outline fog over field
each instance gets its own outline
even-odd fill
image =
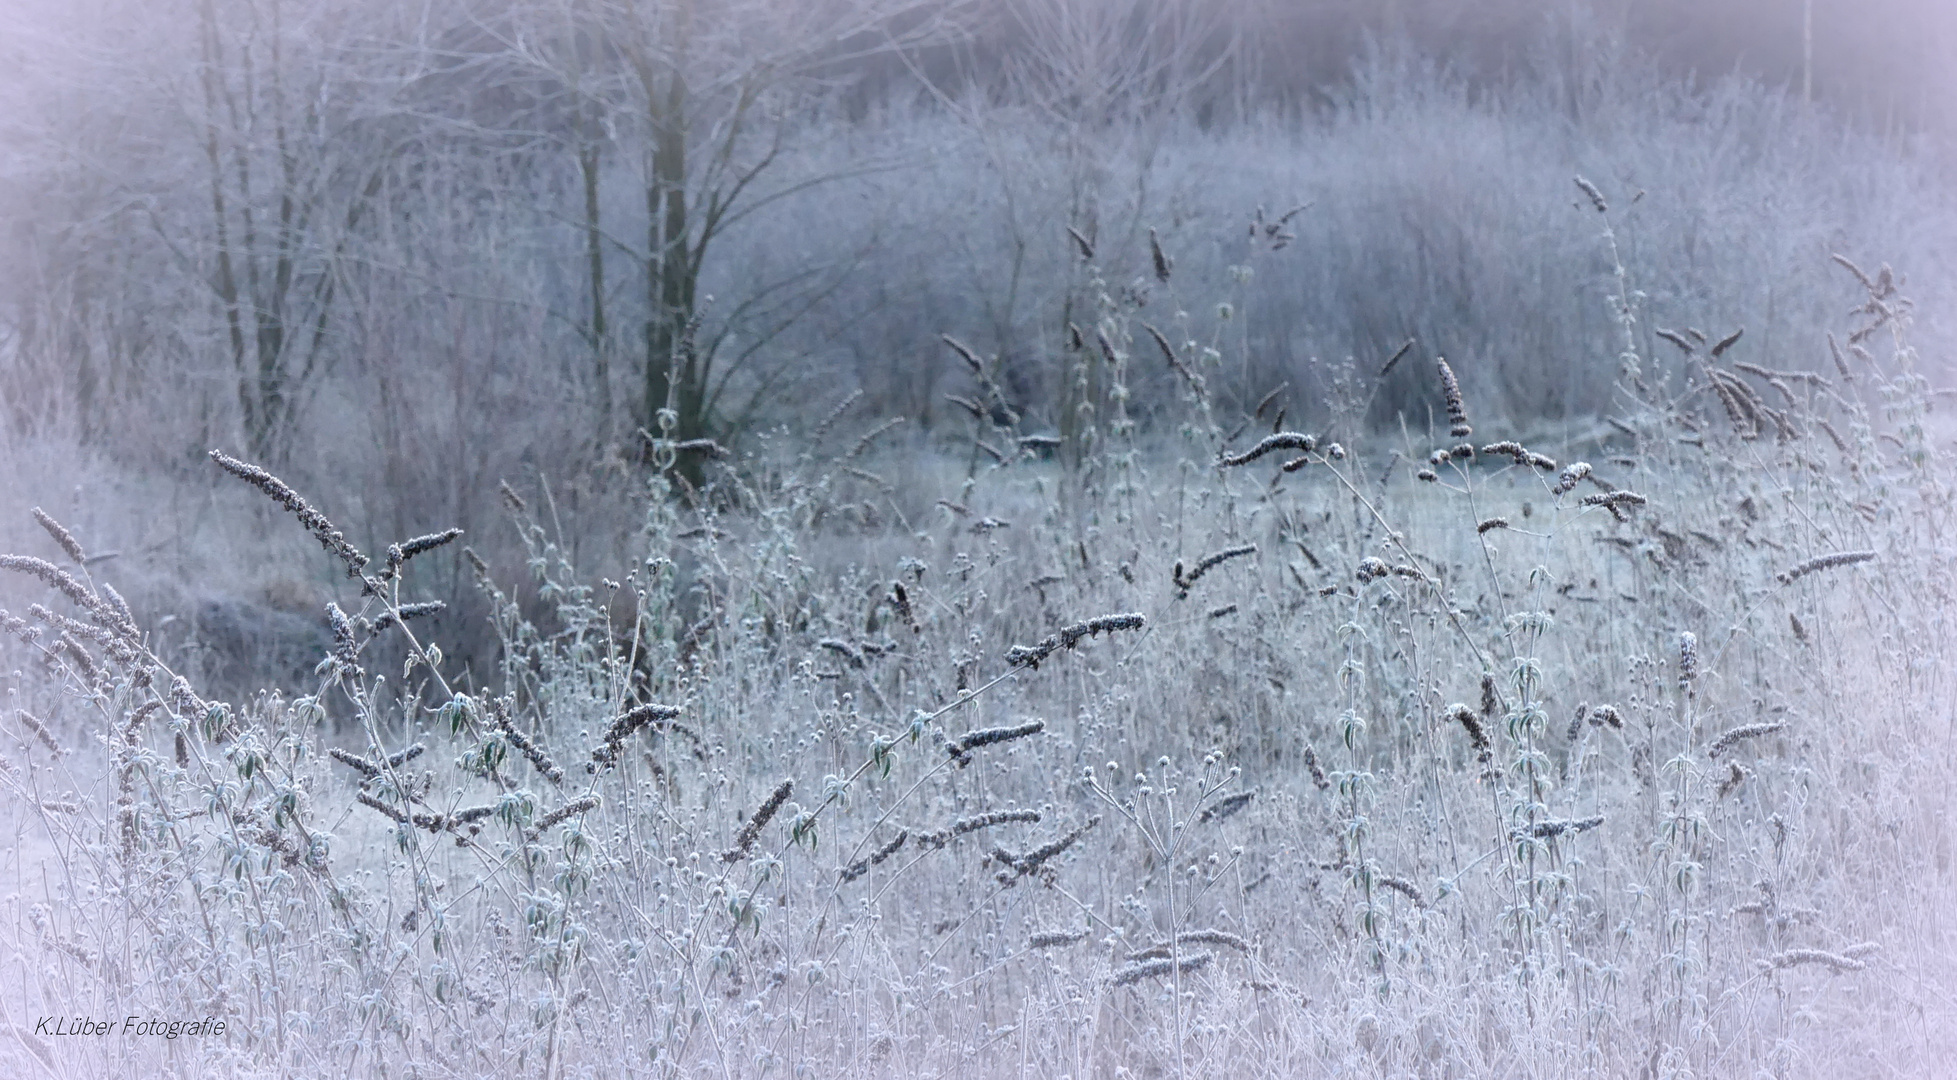
[[[0,0],[0,1075],[27,1077],[1831,1077],[1941,1076],[1956,1053],[1957,427],[1957,15],[1935,0]]]

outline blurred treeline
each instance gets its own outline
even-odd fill
[[[572,501],[640,468],[645,433],[753,448],[768,431],[805,427],[859,388],[855,419],[908,418],[903,437],[930,441],[970,376],[937,337],[950,332],[990,358],[1025,431],[1055,426],[1066,328],[1114,305],[1215,348],[1211,386],[1223,408],[1241,411],[1281,384],[1294,424],[1312,424],[1345,371],[1367,371],[1409,338],[1454,363],[1478,412],[1524,421],[1605,413],[1618,369],[1612,262],[1572,175],[1591,177],[1610,200],[1630,287],[1654,319],[1722,334],[1744,325],[1754,360],[1778,367],[1814,366],[1852,293],[1829,253],[1897,266],[1920,304],[1918,342],[1943,346],[1954,234],[1943,169],[1951,17],[1933,0],[1662,0],[418,0],[14,0],[0,50],[0,450],[20,501],[104,478],[205,485],[214,445],[266,463],[345,517],[363,545],[491,518],[499,477],[556,481]],[[1436,399],[1421,365],[1403,365],[1370,402],[1375,423],[1424,422]],[[1173,393],[1169,374],[1138,349],[1133,413],[1145,430]],[[174,511],[177,552],[206,515],[191,501]],[[1175,264],[1166,284],[1150,270],[1150,229]],[[101,504],[102,531],[128,509]],[[1083,263],[1069,227],[1096,249]]]

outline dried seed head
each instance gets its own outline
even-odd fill
[[[722,860],[730,863],[738,861],[749,854],[761,831],[778,812],[791,794],[794,786],[792,780],[784,779],[758,809],[738,833],[733,847],[722,853]]]
[[[992,859],[1009,869],[998,874],[999,883],[1009,885],[1023,877],[1042,871],[1048,862],[1073,846],[1083,836],[1100,822],[1101,818],[1096,815],[1089,818],[1083,825],[1024,855],[1014,855],[1002,848],[995,848],[991,855]]]
[[[820,439],[858,401],[862,398],[864,392],[860,387],[854,389],[836,404],[811,432],[811,439]]]
[[[1035,933],[1028,938],[1027,948],[1037,950],[1069,946],[1086,939],[1091,932],[1087,928],[1076,931]]]
[[[355,800],[364,805],[379,812],[400,824],[407,824],[409,820],[408,815],[399,809],[380,800],[373,795],[365,791],[356,792]]]
[[[1321,791],[1329,789],[1331,784],[1322,767],[1314,748],[1308,743],[1303,752],[1303,762],[1316,787]]]
[[[1080,230],[1070,225],[1066,230],[1068,234],[1075,244],[1082,260],[1091,261],[1094,257],[1094,247]]]
[[[1131,985],[1146,978],[1167,975],[1173,972],[1186,973],[1197,971],[1207,966],[1213,959],[1213,954],[1207,953],[1187,954],[1179,958],[1167,957],[1145,960],[1128,964],[1112,973],[1109,978],[1110,985],[1117,987]]]
[[[864,666],[863,655],[847,642],[839,639],[824,639],[818,642],[818,647],[831,651],[851,667],[860,668]]]
[[[1721,782],[1716,793],[1716,799],[1723,800],[1734,792],[1748,777],[1749,771],[1736,762],[1730,762],[1728,775]]]
[[[921,633],[921,627],[915,616],[906,590],[901,581],[893,582],[890,598],[891,603],[905,623],[909,626],[914,634]]]
[[[1376,557],[1366,557],[1359,562],[1355,575],[1361,583],[1366,583],[1389,576],[1392,571],[1384,561]]]
[[[1696,351],[1695,343],[1676,331],[1661,327],[1655,327],[1654,332],[1658,337],[1669,342],[1681,350],[1684,354],[1690,355]]]
[[[1182,564],[1178,562],[1172,576],[1172,581],[1183,595],[1203,576],[1213,568],[1231,559],[1255,553],[1257,549],[1256,544],[1247,544],[1226,549],[1207,555],[1185,574],[1180,572]]]
[[[1385,363],[1378,372],[1378,377],[1385,378],[1410,351],[1415,343],[1416,339],[1408,338]]]
[[[1213,945],[1228,948],[1238,952],[1247,953],[1253,948],[1250,943],[1239,935],[1220,929],[1211,928],[1207,929],[1181,931],[1174,939],[1178,945],[1189,944]]]
[[[1827,336],[1832,360],[1844,382],[1853,382],[1854,378],[1841,349],[1831,331]]]
[[[919,848],[942,849],[953,839],[1001,824],[1018,823],[1037,823],[1043,818],[1039,812],[1030,810],[998,811],[957,820],[952,825],[937,831],[918,834],[916,838]]]
[[[1149,227],[1149,244],[1154,273],[1159,282],[1166,284],[1170,279],[1174,261],[1162,250],[1155,228]]]
[[[1421,892],[1412,882],[1398,876],[1379,874],[1373,876],[1372,880],[1377,886],[1397,892],[1407,897],[1416,908],[1424,909],[1426,905]]]
[[[406,561],[435,548],[443,546],[464,534],[461,528],[451,528],[440,533],[423,535],[400,544],[390,545],[383,578],[390,579],[395,578]]]
[[[1608,206],[1600,190],[1589,180],[1579,175],[1575,177],[1575,183],[1599,213],[1608,213]]]
[[[647,703],[635,707],[616,718],[602,735],[599,746],[594,749],[586,766],[587,772],[594,774],[611,767],[618,759],[624,741],[641,729],[656,722],[669,723],[680,715],[681,711],[678,707]]]
[[[52,733],[43,722],[25,709],[16,709],[15,715],[18,722],[32,733],[50,752],[59,755],[63,753],[63,749]]]
[[[325,516],[315,509],[282,481],[262,468],[230,457],[213,448],[209,453],[213,462],[226,471],[257,488],[289,512],[293,513],[322,546],[345,563],[349,577],[357,577],[370,560],[350,544]]]
[[[1218,467],[1232,467],[1244,465],[1276,450],[1283,449],[1295,450],[1308,454],[1315,450],[1317,445],[1313,436],[1295,432],[1279,432],[1266,437],[1247,451],[1237,455],[1224,454],[1219,456]]]
[[[1466,438],[1474,431],[1467,420],[1459,385],[1454,373],[1444,358],[1437,358],[1436,364],[1451,425],[1450,436],[1454,438]]]
[[[87,560],[83,549],[68,530],[62,526],[38,506],[31,508],[31,514],[76,565],[84,565]]]
[[[909,836],[908,830],[900,830],[894,838],[874,851],[870,856],[853,864],[841,872],[841,883],[847,883],[868,874],[869,869],[884,862],[904,846]]]
[[[1688,630],[1680,634],[1678,643],[1679,655],[1679,678],[1681,687],[1689,690],[1697,679],[1699,663],[1696,635]]]
[[[946,745],[948,754],[958,762],[961,767],[969,763],[971,751],[980,747],[999,744],[1035,735],[1045,730],[1045,721],[1036,719],[1019,725],[988,728],[971,731]]]
[[[1506,518],[1494,517],[1480,521],[1476,527],[1477,534],[1485,534],[1490,531],[1497,530],[1504,530],[1510,528],[1510,523]]]
[[[941,334],[941,340],[957,354],[967,365],[975,376],[984,377],[984,365],[976,353],[969,347],[949,334]]]
[[[1816,949],[1792,949],[1774,955],[1760,962],[1762,967],[1770,969],[1791,967],[1807,964],[1822,964],[1840,972],[1862,971],[1867,967],[1860,959]]]
[[[543,746],[519,730],[499,708],[495,727],[503,736],[503,740],[517,748],[517,753],[522,753],[545,779],[556,785],[564,784],[564,773]]]
[[[1523,829],[1517,829],[1511,834],[1517,838],[1530,837],[1538,839],[1546,839],[1568,833],[1582,832],[1600,826],[1606,820],[1602,815],[1580,819],[1558,820],[1546,820]]]
[[[1839,552],[1821,556],[1808,560],[1778,575],[1777,579],[1781,585],[1789,584],[1807,575],[1824,570],[1870,561],[1877,558],[1877,553],[1872,550]]]
[[[1591,474],[1591,466],[1586,462],[1578,461],[1566,466],[1559,475],[1557,483],[1553,487],[1553,493],[1559,495],[1567,493]]]
[[[1599,506],[1604,507],[1619,521],[1629,520],[1624,508],[1644,505],[1648,500],[1643,495],[1624,490],[1597,492],[1582,497],[1579,504],[1586,507]]]
[[[135,627],[135,622],[131,608],[125,599],[110,584],[103,583],[98,586],[98,591],[129,630],[133,631]]]
[[[905,417],[899,416],[887,419],[863,434],[849,452],[845,455],[846,459],[853,459],[859,456],[878,438],[889,431],[905,422]]]
[[[61,592],[79,607],[85,610],[96,624],[133,639],[137,636],[136,628],[124,621],[115,606],[82,586],[74,577],[50,563],[30,556],[0,555],[0,569],[16,571],[34,576]]]
[[[533,843],[545,832],[573,816],[584,813],[596,808],[600,805],[599,796],[588,794],[573,800],[540,818],[526,835]]]
[[[334,658],[343,673],[358,680],[364,673],[358,662],[358,648],[355,638],[355,630],[351,620],[336,603],[328,603],[327,614],[335,639]]]
[[[1104,616],[1065,627],[1032,647],[1014,646],[1007,651],[1006,658],[1010,665],[1037,669],[1038,665],[1060,648],[1074,649],[1082,638],[1093,637],[1103,632],[1141,629],[1146,621],[1139,612]]]
[[[1757,737],[1775,733],[1785,729],[1785,722],[1770,722],[1742,726],[1731,729],[1721,734],[1714,742],[1708,752],[1708,758],[1716,758],[1742,741]]]
[[[1456,703],[1449,706],[1446,712],[1447,719],[1461,725],[1468,736],[1472,747],[1476,752],[1478,760],[1485,765],[1492,763],[1492,748],[1484,726],[1474,710],[1464,703]]]
[[[354,769],[366,779],[372,779],[380,773],[380,767],[369,759],[337,747],[331,747],[327,752],[330,757]]]
[[[1198,821],[1203,823],[1221,821],[1241,811],[1256,797],[1256,790],[1252,789],[1227,796],[1204,808],[1198,816]]]

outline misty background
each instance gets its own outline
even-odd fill
[[[1034,434],[1067,428],[1070,331],[1117,309],[1197,343],[1220,412],[1245,417],[1274,389],[1296,427],[1323,424],[1342,378],[1376,369],[1406,341],[1453,364],[1476,413],[1514,426],[1602,424],[1619,374],[1614,265],[1574,175],[1589,177],[1613,204],[1627,282],[1653,320],[1635,328],[1647,355],[1663,354],[1658,325],[1745,333],[1759,363],[1790,370],[1828,364],[1826,336],[1860,295],[1832,253],[1903,276],[1928,370],[1944,371],[1954,287],[1949,138],[1957,127],[1956,18],[1933,0],[1206,2],[1202,0],[544,0],[15,2],[0,33],[0,403],[0,549],[40,550],[25,508],[40,503],[123,559],[141,609],[186,614],[170,631],[209,657],[203,677],[241,685],[317,659],[325,579],[305,577],[304,538],[208,464],[213,446],[264,463],[324,506],[360,546],[458,524],[485,555],[520,558],[495,532],[499,479],[543,483],[598,569],[633,523],[650,438],[713,439],[736,455],[793,454],[797,435],[826,418],[864,430],[901,416],[883,445],[964,454],[973,445],[962,397]],[[1441,404],[1424,365],[1405,365],[1365,406],[1371,426],[1425,428]],[[1145,439],[1176,400],[1175,373],[1140,342],[1128,411]],[[453,563],[441,636],[460,639],[483,612]],[[940,334],[970,345],[997,378],[995,403]],[[714,465],[688,463],[690,481],[713,483]],[[1153,267],[1151,229],[1174,273]]]

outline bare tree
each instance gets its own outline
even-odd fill
[[[805,274],[793,282],[753,283],[713,312],[715,326],[700,329],[706,303],[700,285],[723,236],[769,204],[838,177],[834,171],[811,175],[782,168],[794,133],[826,95],[869,57],[944,40],[955,32],[962,0],[822,0],[788,5],[752,0],[563,0],[559,6],[496,29],[516,61],[559,88],[560,101],[547,111],[573,149],[579,179],[588,313],[583,322],[598,357],[598,377],[610,379],[603,342],[618,320],[606,304],[606,252],[615,252],[635,263],[640,284],[637,343],[643,374],[637,419],[660,444],[716,435],[746,411],[724,409],[724,394],[764,342],[783,331],[808,304],[782,299],[789,285],[809,286]],[[637,187],[643,239],[631,240],[602,219],[601,185],[616,175],[600,166],[609,151]],[[727,353],[728,330],[746,319],[740,350]]]
[[[200,235],[185,236],[158,217],[158,230],[186,262],[198,267],[221,308],[225,351],[236,375],[236,398],[246,445],[258,460],[282,459],[293,424],[331,353],[328,338],[350,241],[380,196],[388,157],[352,137],[347,99],[359,79],[332,55],[332,33],[347,24],[329,24],[316,6],[293,5],[284,0],[199,0],[197,8],[197,108],[208,216]]]

